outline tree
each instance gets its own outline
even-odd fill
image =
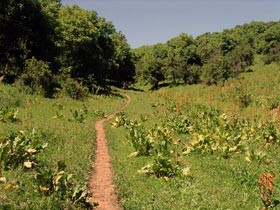
[[[55,43],[54,45],[55,37],[55,29],[51,23],[48,15],[44,12],[41,4],[36,0],[2,0],[0,6],[0,44],[1,48],[0,53],[0,75],[4,75],[5,81],[8,82],[13,82],[22,72],[25,60],[34,56],[35,57],[40,60],[47,61],[51,61],[54,59]]]
[[[115,33],[114,26],[103,18],[98,17],[96,11],[87,11],[82,9],[77,6],[72,6],[70,7],[63,7],[59,13],[59,25],[58,30],[60,34],[60,38],[57,44],[60,48],[61,52],[59,58],[62,68],[68,72],[72,78],[74,78],[93,90],[95,85],[100,86],[106,86],[107,80],[109,78],[111,67],[112,69],[114,58],[114,44],[110,36],[111,34]]]
[[[237,42],[233,37],[229,35],[225,32],[223,32],[223,34],[221,36],[221,40],[220,45],[219,47],[222,54],[223,55],[225,55],[230,52],[237,46]]]
[[[275,43],[275,47],[272,47],[269,51],[269,52],[265,57],[264,62],[267,64],[269,64],[273,62],[277,62],[280,63],[280,43],[279,41],[276,45]]]
[[[122,83],[132,81],[134,80],[135,72],[135,67],[133,59],[133,55],[125,37],[120,31],[119,33],[115,33],[110,36],[113,42],[114,46],[114,64],[112,69],[110,73],[110,79],[114,81],[119,85],[124,84]]]
[[[216,54],[215,56],[210,59],[209,60],[203,67],[203,75],[204,81],[207,85],[211,85],[213,84],[217,85],[220,81],[222,81],[223,85],[225,81],[232,76],[233,71],[227,59],[223,56],[219,54]]]
[[[138,61],[136,65],[136,68],[138,72],[138,77],[143,79],[143,80],[147,81],[152,85],[152,89],[158,89],[159,87],[159,82],[163,81],[165,78],[165,71],[164,60],[167,56],[166,46],[163,44],[159,44],[149,47],[144,47],[145,51],[141,53],[141,57],[138,57]]]
[[[184,33],[183,33],[179,35],[179,36],[172,39],[167,42],[168,52],[167,62],[166,67],[167,65],[168,72],[170,72],[172,76],[172,81],[173,85],[176,85],[176,77],[181,74],[180,70],[181,71],[188,66],[188,63],[190,56],[189,52],[192,51],[188,48],[195,43],[192,37]]]
[[[253,50],[251,46],[247,43],[243,43],[245,44],[241,44],[237,47],[231,52],[227,55],[228,61],[231,66],[232,66],[233,70],[234,71],[232,76],[235,76],[242,72],[244,72],[246,67],[247,67],[253,64],[254,56]]]

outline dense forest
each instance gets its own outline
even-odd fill
[[[151,46],[144,46],[134,50],[136,57],[136,64],[137,79],[149,81],[153,88],[158,88],[160,81],[168,81],[175,85],[181,82],[187,84],[195,84],[203,82],[209,85],[224,81],[231,77],[236,77],[239,73],[253,70],[248,68],[254,61],[254,55],[259,54],[265,55],[264,58],[266,64],[280,60],[279,51],[280,53],[280,22],[252,22],[252,23],[239,26],[229,30],[225,30],[221,32],[210,33],[206,33],[195,38],[187,34],[183,33],[176,37],[171,39],[165,43],[161,43]]]
[[[59,0],[3,0],[0,6],[0,75],[5,83],[12,83],[18,81],[29,87],[31,92],[40,90],[45,96],[51,97],[60,89],[64,89],[72,98],[80,98],[88,92],[95,93],[99,91],[105,91],[108,84],[120,85],[125,81],[132,81],[134,74],[134,65],[132,61],[132,56],[130,48],[125,37],[121,32],[117,32],[112,23],[101,17],[94,11],[87,11],[77,6],[62,6]]]
[[[236,77],[239,73],[253,70],[248,67],[254,62],[254,54],[264,54],[265,64],[280,60],[279,56],[280,46],[280,22],[254,22],[216,33],[206,33],[195,38],[185,33],[171,39],[165,43],[161,43],[150,46],[145,46],[132,50],[128,44],[125,35],[115,29],[113,24],[93,11],[88,11],[76,6],[63,6],[59,0],[2,0],[0,8],[0,76],[4,82],[9,83],[17,82],[27,87],[28,92],[39,92],[48,97],[52,97],[62,90],[72,98],[83,98],[89,93],[101,93],[108,92],[111,85],[120,86],[125,82],[143,81],[151,84],[152,89],[158,89],[162,82],[168,85],[205,83],[209,85],[221,83],[231,77]]]

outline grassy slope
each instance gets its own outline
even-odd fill
[[[73,174],[77,181],[87,183],[88,178],[91,170],[91,164],[94,146],[93,142],[95,134],[93,124],[98,116],[94,114],[98,109],[108,114],[122,104],[125,100],[115,97],[94,96],[84,102],[75,101],[69,98],[49,99],[42,98],[38,96],[28,96],[18,92],[15,87],[0,85],[1,102],[13,107],[17,106],[20,122],[14,123],[4,123],[0,122],[0,139],[7,135],[11,131],[22,130],[26,131],[34,129],[38,132],[43,132],[45,135],[44,140],[48,143],[48,147],[40,154],[39,159],[55,167],[57,161],[65,161],[66,165],[66,172]],[[34,209],[58,209],[65,205],[63,201],[57,201],[51,197],[41,196],[39,193],[35,192],[36,188],[32,180],[33,172],[26,172],[21,168],[11,171],[4,171],[3,175],[7,178],[8,183],[15,183],[17,188],[9,190],[3,190],[5,184],[0,184],[0,208],[13,209],[21,208]],[[70,110],[81,110],[85,104],[88,108],[89,112],[84,123],[80,123],[68,119],[73,119]],[[63,117],[55,117],[57,112]]]
[[[229,114],[238,114],[241,118],[258,119],[270,119],[269,110],[269,100],[276,97],[279,97],[280,83],[280,66],[275,64],[264,65],[260,57],[256,57],[255,64],[252,68],[255,72],[251,73],[243,73],[236,79],[232,79],[226,82],[224,86],[210,86],[200,85],[186,86],[188,87],[181,86],[173,88],[162,88],[157,92],[159,96],[168,96],[179,102],[186,102],[207,104],[218,108]],[[247,94],[250,95],[252,101],[245,110],[241,105],[240,96]]]
[[[258,187],[256,182],[262,172],[267,171],[271,171],[279,173],[279,156],[280,148],[276,146],[266,151],[270,160],[270,164],[245,161],[244,156],[238,155],[230,159],[224,159],[215,155],[194,153],[185,158],[185,163],[191,167],[192,179],[175,178],[165,181],[162,179],[137,173],[137,170],[144,166],[152,158],[148,157],[128,157],[134,151],[126,136],[127,131],[123,128],[112,128],[107,124],[107,134],[110,144],[114,168],[116,175],[115,181],[118,188],[118,193],[124,208],[133,210],[142,209],[240,209],[259,209],[262,204],[258,196]],[[237,114],[241,117],[252,119],[263,120],[272,119],[268,108],[268,102],[269,98],[277,96],[280,89],[280,71],[279,66],[275,65],[264,66],[259,62],[253,68],[255,72],[241,75],[239,79],[230,81],[223,87],[219,86],[215,87],[210,87],[199,85],[183,87],[165,88],[153,93],[147,92],[128,92],[132,97],[131,105],[127,108],[125,112],[129,119],[140,119],[141,114],[148,117],[148,124],[155,124],[160,122],[160,114],[164,112],[165,104],[164,98],[167,96],[172,98],[179,103],[185,103],[187,102],[209,104],[220,108],[230,114]],[[247,108],[243,108],[240,104],[240,95],[247,94],[252,95],[252,101]],[[277,187],[275,191],[276,199],[280,197],[279,188],[279,178],[275,182]],[[163,104],[160,106],[153,106],[156,104]]]

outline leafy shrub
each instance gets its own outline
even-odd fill
[[[153,162],[143,167],[140,172],[148,174],[152,174],[158,177],[170,177],[180,175],[182,175],[183,170],[181,166],[180,159],[181,152],[178,151],[178,147],[179,141],[175,141],[170,130],[168,128],[159,126],[156,126],[147,132],[149,133],[148,137],[150,142],[151,142],[152,146],[151,152],[153,156]]]
[[[125,115],[123,112],[119,112],[121,113],[117,113],[116,116],[115,121],[111,123],[111,126],[115,128],[117,128],[123,126],[128,125],[128,120],[126,120]]]
[[[105,112],[101,110],[98,109],[94,111],[94,115],[99,117],[104,118],[105,116]]]
[[[52,97],[55,92],[56,87],[58,86],[56,83],[52,73],[49,69],[49,64],[46,62],[35,59],[37,58],[32,57],[32,58],[25,61],[25,65],[23,74],[21,75],[20,79],[23,83],[26,86],[30,88],[26,90],[32,94],[35,93],[41,94],[47,97]]]
[[[138,155],[148,155],[152,146],[152,141],[151,143],[148,134],[145,129],[142,125],[135,121],[131,121],[129,125],[128,126],[129,134],[129,138],[132,145]]]
[[[277,108],[279,105],[280,107],[280,96],[276,96],[274,97],[268,98],[268,106],[270,110]]]
[[[71,108],[70,112],[72,113],[72,119],[69,120],[75,121],[80,123],[84,123],[86,121],[86,117],[88,114],[88,109],[85,104],[84,106],[83,104],[83,108],[79,110],[72,110]]]
[[[3,165],[5,170],[9,170],[13,168],[17,167],[21,165],[27,168],[32,168],[32,167],[36,162],[36,155],[42,151],[47,145],[47,144],[41,141],[40,136],[38,133],[37,135],[33,129],[33,132],[29,135],[22,131],[15,132],[11,132],[9,136],[0,143],[0,154],[1,166]]]
[[[174,130],[176,133],[181,134],[187,134],[189,130],[189,127],[190,123],[189,119],[181,115],[179,116],[174,116],[170,115],[170,116],[167,120],[167,126]]]
[[[182,175],[182,170],[179,164],[178,164],[173,161],[169,157],[158,154],[157,156],[154,156],[153,163],[148,164],[145,166],[140,170],[137,172],[151,175],[155,175],[157,177],[171,177],[175,176]]]
[[[5,122],[14,122],[18,121],[17,114],[18,114],[18,110],[14,108],[6,106],[0,106],[0,121]]]
[[[36,174],[35,179],[37,186],[38,191],[44,195],[48,196],[53,195],[74,204],[78,203],[83,206],[91,209],[93,207],[93,203],[91,199],[91,195],[86,185],[82,185],[75,183],[74,179],[72,174],[67,174],[65,171],[66,165],[62,162],[58,161],[56,167],[51,167],[48,165],[40,165],[36,166]]]
[[[183,170],[180,163],[180,156],[182,152],[178,148],[179,140],[176,141],[172,136],[172,132],[167,127],[163,126],[156,126],[151,129],[147,130],[144,126],[135,121],[124,120],[118,120],[119,124],[127,124],[126,126],[129,131],[129,135],[130,141],[132,145],[135,150],[137,155],[152,155],[153,159],[153,162],[148,164],[138,171],[138,172],[146,174],[154,175],[158,177],[170,177],[178,175],[183,175]],[[115,127],[120,127],[116,126],[114,123]],[[135,153],[131,154],[135,155]]]
[[[76,100],[83,100],[87,97],[89,93],[89,89],[87,87],[83,86],[78,82],[71,78],[67,78],[62,84],[64,90],[67,95],[72,98]]]
[[[270,49],[269,52],[264,59],[264,63],[267,64],[269,64],[273,62],[278,62],[279,64],[280,60],[280,43],[277,43],[276,46]]]

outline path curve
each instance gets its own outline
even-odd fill
[[[98,204],[95,210],[120,210],[121,208],[118,202],[117,197],[115,193],[115,187],[113,184],[113,174],[111,166],[111,160],[106,139],[104,126],[104,122],[112,118],[119,112],[126,108],[129,104],[131,100],[130,96],[126,94],[122,94],[127,98],[126,104],[112,113],[104,117],[103,119],[99,120],[95,123],[96,137],[96,145],[95,150],[94,161],[92,164],[93,170],[94,170],[91,176],[89,185],[91,193],[93,194],[93,198],[94,202]]]

